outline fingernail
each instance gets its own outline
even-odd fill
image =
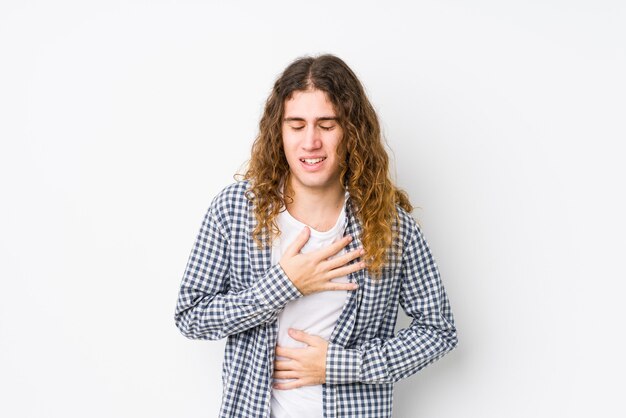
[[[350,235],[346,236],[348,237],[348,241],[352,241],[353,237]]]

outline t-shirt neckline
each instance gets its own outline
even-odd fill
[[[293,217],[285,207],[283,213],[286,220],[297,227],[302,228],[307,225],[311,231],[311,235],[320,238],[327,238],[336,234],[338,230],[342,229],[345,224],[346,216],[346,203],[349,195],[347,191],[345,193],[343,205],[336,222],[332,228],[327,231],[319,231]]]

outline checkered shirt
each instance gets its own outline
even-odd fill
[[[246,180],[229,185],[214,198],[204,218],[184,272],[175,312],[175,323],[182,334],[188,338],[213,340],[227,338],[222,371],[223,394],[219,417],[269,418],[273,367],[278,330],[277,317],[288,302],[303,296],[289,279],[279,264],[271,265],[271,248],[258,249],[251,233],[256,224],[251,203],[243,194],[250,185]],[[323,386],[324,418],[363,417],[383,418],[392,416],[393,383],[415,373],[453,349],[457,343],[453,314],[434,259],[420,229],[410,214],[398,207],[399,219],[397,225],[399,233],[393,245],[401,251],[388,251],[389,260],[379,281],[372,279],[366,269],[350,274],[348,279],[359,284],[358,290],[350,292],[330,339],[326,359],[326,382]],[[347,252],[360,246],[361,227],[348,203],[346,209],[347,222],[345,232],[354,238],[347,247]],[[412,320],[410,326],[394,333],[399,305]]]

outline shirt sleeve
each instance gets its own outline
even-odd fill
[[[293,284],[279,264],[274,265],[248,288],[236,291],[230,289],[229,279],[231,268],[231,261],[228,235],[220,221],[221,216],[217,216],[216,198],[207,212],[194,245],[183,276],[175,312],[175,323],[182,334],[188,338],[216,340],[244,331],[275,319],[278,313],[289,301],[303,296]]]
[[[392,383],[411,375],[443,356],[457,345],[457,337],[453,314],[435,262],[428,245],[416,224],[412,226],[412,239],[402,255],[400,304],[407,315],[412,318],[410,326],[399,331],[392,338],[386,339],[374,338],[356,348],[345,348],[333,343],[328,345],[326,368],[326,384],[344,384],[356,382],[369,383]]]

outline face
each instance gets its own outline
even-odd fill
[[[291,98],[285,101],[282,129],[283,147],[290,169],[291,186],[296,192],[305,190],[314,191],[335,190],[341,188],[339,162],[337,152],[337,148],[343,138],[343,131],[337,120],[337,116],[333,106],[325,92],[318,90],[294,91]]]

